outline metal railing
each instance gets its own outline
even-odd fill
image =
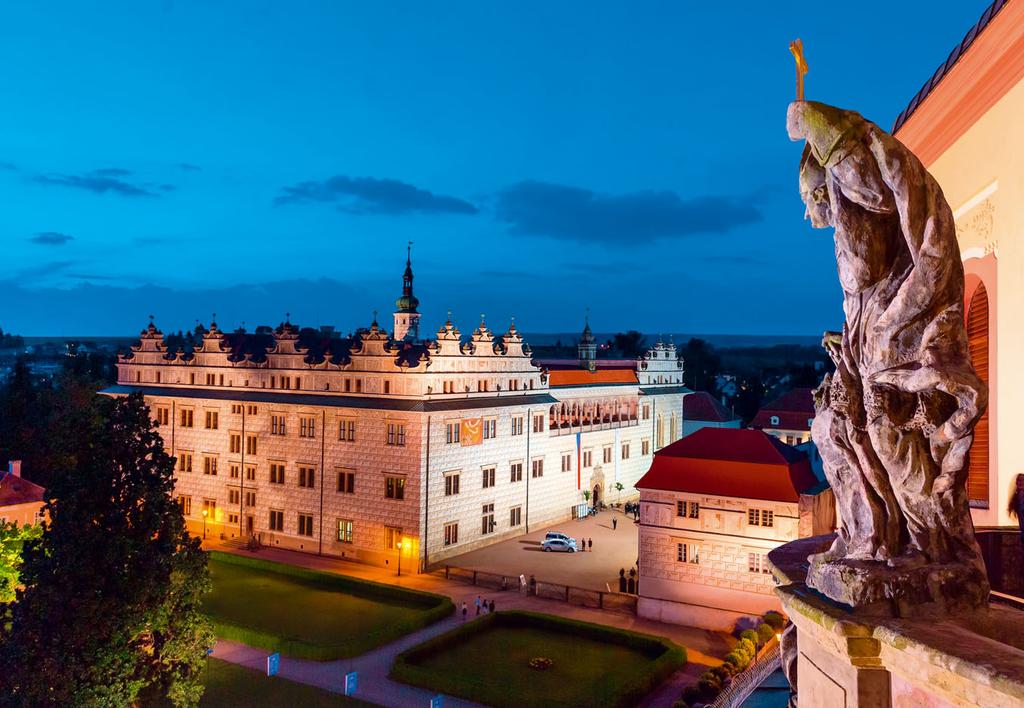
[[[732,677],[731,681],[708,706],[712,708],[738,708],[769,675],[781,667],[781,657],[779,643],[774,637],[765,646],[748,668]]]
[[[445,565],[442,572],[445,578],[502,591],[517,592],[542,598],[563,601],[574,605],[636,614],[637,596],[624,593],[595,590],[538,580],[531,577],[522,582],[519,576],[510,576],[454,566]]]

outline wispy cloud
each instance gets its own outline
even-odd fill
[[[177,164],[178,168],[184,171],[201,171],[201,167],[197,165],[185,162],[181,162]]]
[[[19,167],[13,163],[2,161],[0,161],[0,170],[15,171],[19,171]]]
[[[47,245],[60,246],[65,244],[74,239],[74,237],[64,233],[52,231],[38,232],[28,239],[32,242],[41,245]]]
[[[762,216],[759,210],[748,203],[731,197],[717,196],[702,196],[686,199],[670,191],[644,191],[615,195],[600,194],[583,188],[533,181],[525,181],[507,187],[498,194],[495,211],[497,218],[508,224],[511,232],[531,236],[543,236],[564,240],[628,245],[676,236],[684,236],[701,233],[723,233],[740,226],[760,221]]]
[[[305,181],[282,189],[282,193],[274,201],[278,205],[316,203],[333,203],[340,210],[352,213],[383,214],[430,213],[476,214],[478,210],[476,206],[460,198],[438,194],[395,179],[366,177],[351,177],[339,175],[320,181]]]
[[[60,186],[84,190],[100,194],[112,193],[127,197],[160,197],[159,193],[172,190],[174,185],[155,185],[128,179],[134,175],[130,170],[114,167],[107,167],[79,174],[61,174],[39,175],[33,179],[38,183],[46,185]]]

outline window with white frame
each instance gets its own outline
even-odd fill
[[[543,476],[544,468],[544,459],[535,459],[531,461],[532,473],[532,478],[538,478]]]
[[[522,435],[523,433],[524,416],[520,415],[512,416],[511,423],[511,435],[515,436]]]
[[[497,420],[493,418],[482,420],[483,426],[483,439],[486,440],[496,438],[496,426]]]
[[[582,466],[585,468],[590,468],[592,465],[592,450],[584,450],[582,457]]]
[[[356,441],[356,420],[352,418],[339,418],[338,437],[339,441],[352,442]]]
[[[353,534],[354,524],[353,520],[347,519],[337,519],[337,541],[344,543],[353,543]]]
[[[444,546],[450,546],[458,543],[458,522],[451,522],[444,525]]]
[[[271,435],[283,436],[286,435],[286,416],[283,414],[271,414]]]
[[[389,446],[405,446],[406,428],[405,423],[387,423],[387,436],[386,441]]]
[[[459,494],[460,478],[460,472],[452,472],[445,475],[445,496],[451,496]]]
[[[460,442],[460,429],[461,425],[460,422],[450,422],[446,424],[446,444],[455,444]]]
[[[774,523],[774,514],[772,510],[752,508],[748,510],[748,523],[752,526],[773,527]]]
[[[561,456],[561,472],[570,472],[572,469],[572,453],[563,453]]]
[[[676,550],[677,562],[693,564],[699,564],[699,545],[691,542],[680,542],[676,544]]]
[[[493,466],[482,467],[482,489],[490,488],[495,486],[496,470],[497,469]]]
[[[517,482],[521,482],[523,477],[523,462],[514,462],[510,464],[510,481],[514,483]]]

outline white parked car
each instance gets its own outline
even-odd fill
[[[562,552],[577,552],[577,545],[575,539],[551,538],[547,538],[541,543],[545,552],[557,551]]]
[[[575,539],[565,534],[558,532],[548,532],[545,536],[545,540],[559,539],[568,542],[570,541],[575,542]]]

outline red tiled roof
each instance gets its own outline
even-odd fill
[[[758,430],[704,427],[655,453],[651,467],[636,485],[640,489],[651,489],[786,502],[797,502],[800,494],[818,484],[805,454]]]
[[[730,411],[714,397],[702,390],[685,396],[683,400],[683,421],[729,422],[739,418]]]
[[[19,476],[13,474],[0,472],[0,507],[10,506],[27,503],[44,501],[45,489]]]
[[[809,420],[814,419],[815,413],[812,388],[795,388],[771,402],[763,405],[749,425],[754,428],[768,428],[790,430],[810,430]],[[772,416],[776,416],[780,420],[777,424],[771,422]]]
[[[586,369],[574,368],[576,369],[568,369],[550,370],[549,375],[549,386],[554,387],[572,385],[606,384],[617,383],[637,383],[638,381],[635,369],[617,368],[600,368],[592,372]]]

